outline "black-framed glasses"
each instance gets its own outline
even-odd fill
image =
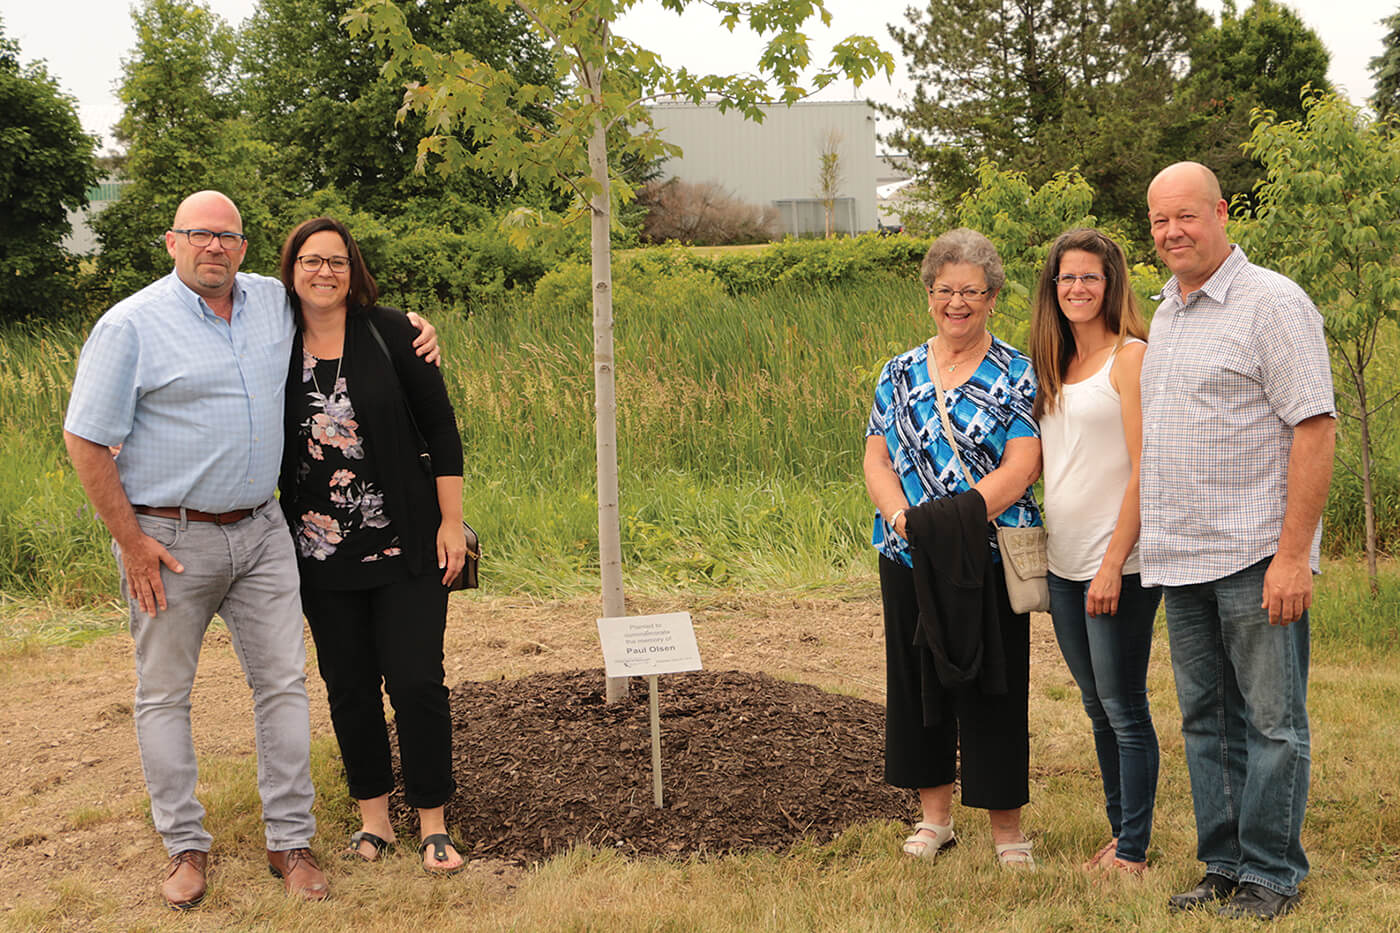
[[[324,257],[314,254],[307,254],[296,257],[296,262],[303,271],[310,273],[316,273],[325,265],[329,265],[332,272],[338,274],[346,272],[350,266],[350,258],[346,256],[336,256]]]
[[[1106,276],[1098,273],[1074,274],[1062,273],[1053,278],[1057,285],[1064,286],[1071,286],[1076,282],[1080,282],[1089,287],[1100,285],[1106,282]]]
[[[229,231],[217,232],[205,229],[178,229],[172,228],[170,232],[184,235],[191,246],[198,248],[208,247],[216,237],[223,248],[230,251],[238,249],[247,239],[245,234]]]
[[[972,304],[983,300],[992,290],[988,288],[979,289],[971,288],[953,289],[945,287],[929,288],[929,293],[936,300],[942,302],[951,301],[954,296],[961,297],[965,303]]]

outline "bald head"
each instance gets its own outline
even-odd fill
[[[232,247],[222,244],[219,234],[242,234],[241,217],[233,201],[219,191],[206,190],[189,195],[178,205],[172,227],[165,235],[167,249],[175,263],[175,272],[183,283],[212,305],[226,303],[229,298],[238,268],[246,252],[246,240]],[[189,240],[191,231],[200,239],[205,232],[214,234],[208,244],[197,246]]]
[[[182,200],[176,210],[172,228],[189,228],[189,216],[211,209],[220,210],[236,218],[237,226],[229,229],[241,232],[241,216],[233,201],[221,192],[213,190],[204,190],[193,193]]]
[[[1230,247],[1226,233],[1228,207],[1223,198],[1218,180],[1210,168],[1195,162],[1178,162],[1164,169],[1152,180],[1147,193],[1149,222],[1157,254],[1177,278],[1184,295],[1199,289],[1230,255]]]
[[[1154,189],[1161,184],[1176,187],[1195,187],[1203,198],[1212,203],[1223,200],[1222,191],[1217,177],[1213,171],[1201,163],[1190,161],[1181,161],[1166,167],[1157,174],[1149,185],[1148,192],[1149,208],[1152,201]]]

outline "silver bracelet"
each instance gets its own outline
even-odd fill
[[[888,524],[893,528],[897,522],[898,518],[906,512],[906,508],[899,508],[889,520]]]

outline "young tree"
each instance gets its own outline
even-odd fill
[[[818,153],[819,159],[816,195],[821,202],[825,213],[825,235],[828,239],[834,235],[834,210],[844,179],[840,150],[843,135],[838,131],[833,129],[827,134]]]
[[[1374,81],[1375,91],[1370,101],[1377,114],[1383,117],[1400,116],[1400,9],[1379,22],[1387,30],[1383,42],[1383,52],[1369,61],[1369,69]]]
[[[0,320],[69,311],[76,296],[74,289],[75,267],[60,244],[71,228],[66,213],[86,206],[88,189],[97,179],[94,155],[96,140],[83,132],[72,97],[62,92],[41,63],[21,64],[19,44],[5,37],[0,20],[0,280],[5,283],[0,293]]]
[[[813,14],[830,21],[822,0],[710,0],[730,31],[744,23],[761,35],[771,35],[752,75],[704,75],[665,66],[655,54],[613,32],[614,20],[636,0],[600,0],[583,4],[566,0],[515,0],[550,53],[558,81],[567,83],[567,93],[552,102],[548,86],[523,81],[462,49],[441,53],[414,39],[403,10],[390,0],[367,0],[346,18],[353,36],[368,35],[391,52],[386,73],[410,82],[401,113],[421,112],[430,134],[419,143],[419,166],[436,156],[439,170],[448,173],[468,168],[515,182],[536,181],[551,185],[590,218],[593,297],[596,440],[599,512],[599,556],[604,617],[624,616],[617,474],[610,234],[615,202],[631,199],[631,188],[615,169],[624,153],[648,162],[676,150],[658,138],[642,106],[650,96],[669,95],[698,102],[710,95],[754,120],[762,120],[761,104],[797,101],[808,92],[797,83],[810,64],[809,45],[799,28]],[[837,44],[827,65],[810,79],[819,88],[842,76],[857,82],[893,67],[892,58],[867,37],[850,37]],[[552,122],[531,119],[531,108],[550,102]],[[625,679],[608,681],[610,701],[626,693]],[[680,13],[693,0],[664,0],[666,8]],[[475,148],[465,147],[456,133],[470,129]],[[608,135],[621,126],[632,133]]]
[[[1375,356],[1381,324],[1400,320],[1400,189],[1400,139],[1337,95],[1314,93],[1304,101],[1305,121],[1280,122],[1269,113],[1261,113],[1245,150],[1264,164],[1266,176],[1258,191],[1256,209],[1236,225],[1235,238],[1255,260],[1290,275],[1311,297],[1323,315],[1326,334],[1346,376],[1341,413],[1359,424],[1360,465],[1347,467],[1359,472],[1363,490],[1367,560],[1372,593],[1377,593],[1372,418],[1389,401],[1373,399],[1367,371]]]

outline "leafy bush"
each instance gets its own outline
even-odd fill
[[[682,249],[663,250],[651,249],[615,257],[613,264],[614,309],[621,314],[644,306],[656,311],[671,311],[715,300],[724,294],[724,286],[713,273],[696,266]],[[591,310],[592,279],[590,266],[581,262],[568,262],[544,274],[535,287],[535,304],[540,309],[576,309],[586,314]]]
[[[900,236],[888,237],[868,233],[857,237],[824,239],[786,239],[763,250],[726,253],[718,255],[690,255],[687,260],[696,267],[713,273],[730,293],[736,295],[757,293],[777,285],[830,285],[852,281],[872,273],[887,273],[916,279],[920,263],[930,241]]]

